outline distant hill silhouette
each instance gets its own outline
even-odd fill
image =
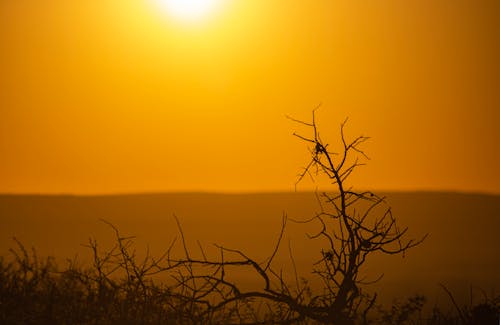
[[[105,246],[113,240],[112,232],[99,218],[105,219],[119,228],[124,234],[137,236],[138,249],[150,245],[152,253],[158,253],[166,248],[177,232],[172,214],[179,216],[188,240],[195,244],[197,239],[208,248],[213,242],[244,250],[255,256],[267,257],[279,230],[282,213],[296,219],[310,217],[319,208],[313,192],[294,193],[221,194],[199,193],[176,193],[96,196],[6,195],[0,195],[0,255],[5,256],[13,245],[12,236],[16,237],[28,246],[32,245],[36,247],[40,255],[52,255],[61,259],[79,254],[83,256],[85,251],[81,244],[85,244],[90,236],[95,237]],[[391,192],[385,194],[400,224],[408,226],[410,236],[417,237],[429,232],[429,238],[420,246],[409,251],[407,257],[375,257],[366,270],[376,275],[383,272],[386,276],[378,285],[391,296],[420,292],[434,298],[440,291],[438,282],[445,283],[466,295],[470,284],[488,291],[500,289],[500,246],[498,242],[500,227],[500,196],[491,195],[431,192]],[[304,231],[313,231],[314,227],[289,223],[287,235],[290,240],[301,270],[310,270],[305,264],[315,257],[319,250],[310,248],[320,243],[312,243],[305,237]]]

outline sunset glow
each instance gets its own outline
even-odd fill
[[[283,0],[0,0],[0,324],[84,324],[293,324],[402,323],[444,325],[492,324],[498,320],[500,253],[498,238],[500,221],[500,0],[379,0],[375,1]]]
[[[309,151],[291,134],[302,131],[285,116],[308,120],[312,109],[322,102],[317,118],[326,138],[337,139],[339,123],[349,117],[348,135],[364,134],[372,138],[365,148],[371,161],[358,175],[361,187],[404,190],[419,189],[500,192],[500,155],[499,144],[500,98],[500,34],[500,1],[470,0],[449,3],[445,0],[425,1],[323,1],[255,0],[239,1],[217,0],[103,0],[98,1],[26,0],[0,2],[0,193],[110,193],[164,191],[220,191],[224,192],[293,190],[297,175],[306,162]],[[305,182],[301,190],[315,189],[318,185]]]
[[[168,14],[177,19],[185,21],[196,21],[201,19],[210,14],[211,11],[215,9],[218,1],[216,0],[157,0],[159,4]]]

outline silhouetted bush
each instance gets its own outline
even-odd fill
[[[113,249],[99,253],[93,240],[89,246],[95,253],[93,266],[83,266],[74,261],[69,261],[63,268],[58,267],[52,258],[40,259],[34,250],[28,251],[21,243],[17,242],[17,247],[11,250],[13,259],[0,258],[0,324],[192,324],[281,323],[314,324],[318,321],[296,318],[290,319],[289,311],[278,304],[259,305],[258,299],[248,299],[232,307],[210,309],[208,304],[202,302],[206,290],[202,287],[187,289],[183,282],[191,279],[178,270],[179,264],[172,264],[173,268],[166,268],[159,265],[167,262],[166,258],[155,260],[151,256],[140,262],[131,252],[133,248],[132,238],[117,237],[117,244]],[[431,325],[451,324],[470,325],[480,325],[498,324],[500,296],[492,298],[485,297],[481,303],[462,307],[458,310],[445,312],[436,307],[430,313],[423,315],[422,310],[426,300],[424,296],[416,295],[403,302],[397,301],[387,308],[379,307],[372,312],[371,316],[357,322],[368,324],[408,324]],[[171,272],[175,281],[162,281],[155,279],[159,272]]]

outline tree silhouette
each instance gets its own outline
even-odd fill
[[[403,240],[408,228],[400,229],[384,198],[370,191],[359,191],[347,186],[346,181],[355,169],[362,165],[360,158],[369,159],[360,146],[370,138],[361,135],[352,140],[347,140],[344,131],[347,120],[340,125],[340,138],[341,142],[340,153],[334,153],[328,149],[329,145],[321,139],[315,119],[315,111],[313,111],[311,123],[293,119],[292,120],[308,127],[313,135],[308,137],[295,133],[293,134],[310,145],[311,160],[299,177],[299,183],[304,176],[314,170],[314,174],[327,177],[336,188],[335,194],[322,193],[320,198],[321,212],[305,222],[319,222],[320,230],[312,238],[323,239],[326,245],[322,250],[322,259],[317,262],[314,271],[323,281],[327,293],[317,297],[325,307],[315,314],[315,319],[328,323],[350,324],[354,318],[365,316],[374,303],[377,295],[370,296],[362,293],[361,286],[370,283],[360,277],[360,271],[368,256],[378,252],[389,254],[404,254],[408,249],[416,246],[424,240],[425,236],[418,240]]]
[[[316,234],[309,236],[311,240],[322,240],[324,244],[321,253],[321,257],[314,265],[313,273],[321,279],[324,288],[318,293],[313,293],[306,283],[291,285],[285,281],[282,271],[275,270],[271,264],[281,243],[287,220],[285,215],[277,244],[270,256],[265,262],[258,262],[241,251],[218,246],[221,258],[214,260],[200,259],[192,259],[184,243],[185,259],[175,260],[175,265],[180,265],[188,271],[179,279],[179,285],[190,292],[192,300],[204,305],[202,313],[211,314],[224,310],[237,314],[240,322],[260,322],[287,323],[312,320],[320,323],[337,324],[353,324],[356,319],[367,321],[367,313],[374,306],[376,295],[370,295],[361,290],[369,281],[361,277],[362,267],[370,255],[379,252],[385,254],[404,254],[407,250],[420,244],[425,238],[404,240],[408,228],[399,228],[393,215],[384,198],[369,191],[359,191],[347,186],[347,181],[355,169],[362,164],[359,160],[367,157],[361,147],[368,137],[360,136],[348,141],[344,132],[346,121],[340,125],[340,139],[342,144],[339,153],[333,153],[326,142],[321,139],[313,110],[311,122],[289,118],[295,122],[307,127],[310,132],[309,136],[293,133],[297,137],[307,143],[311,157],[309,162],[299,176],[298,183],[309,173],[312,177],[325,177],[337,188],[334,193],[316,194],[321,208],[321,212],[306,220],[293,220],[300,223],[316,223],[320,226]],[[238,283],[230,281],[226,275],[227,270],[235,267],[240,268],[247,267],[254,271],[262,281],[260,290],[243,290]],[[266,319],[260,319],[255,309],[263,304],[271,310]],[[380,278],[370,281],[376,282]]]

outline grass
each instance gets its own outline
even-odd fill
[[[276,323],[283,317],[283,322],[290,323],[285,312],[276,305],[266,305],[254,300],[231,305],[221,309],[213,310],[196,295],[197,289],[186,290],[187,286],[181,285],[187,269],[175,265],[169,254],[156,259],[149,256],[139,261],[135,256],[132,237],[121,237],[117,232],[117,243],[111,250],[100,252],[96,241],[90,241],[88,246],[94,257],[92,265],[84,265],[75,260],[68,260],[64,266],[57,265],[54,258],[39,258],[34,249],[28,250],[17,240],[9,258],[0,258],[0,324],[207,324]],[[435,306],[430,313],[423,314],[426,297],[416,295],[404,301],[396,301],[390,306],[378,306],[371,311],[370,324],[466,324],[497,325],[500,308],[500,296],[489,298],[485,296],[482,302],[474,305],[459,307],[446,312]],[[294,322],[308,324],[313,322],[299,318]],[[448,291],[452,301],[454,295]]]

